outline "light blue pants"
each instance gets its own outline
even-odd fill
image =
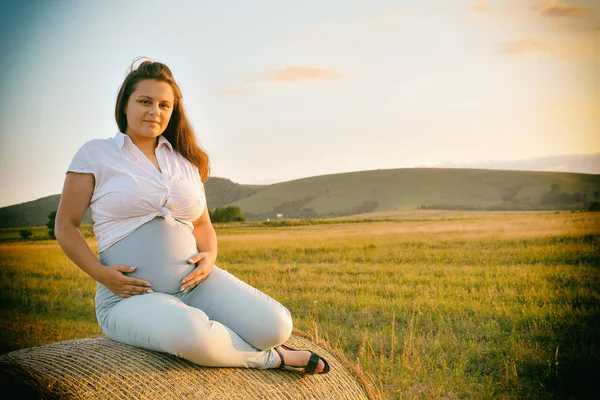
[[[105,286],[97,282],[96,311],[99,324],[103,332],[113,340],[135,346],[176,355],[187,359],[199,365],[221,367],[274,368],[279,361],[279,356],[273,348],[285,342],[291,334],[292,320],[289,311],[274,299],[243,282],[219,267],[213,266],[211,273],[200,285],[185,293],[168,293],[158,292],[122,298],[109,291]],[[141,227],[100,254],[100,260],[105,265],[121,264],[133,265],[127,255],[135,254],[142,259],[139,268],[151,268],[152,260],[157,259],[147,238],[156,238],[173,228],[156,219]],[[181,260],[184,264],[191,255],[186,253]],[[144,245],[145,252],[140,252],[138,247]]]

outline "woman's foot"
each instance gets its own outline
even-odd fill
[[[323,374],[329,372],[329,366],[326,360],[322,358],[317,354],[307,350],[296,350],[283,345],[276,347],[275,349],[280,357],[280,361],[276,368],[293,370],[307,374]],[[314,366],[316,362],[316,368]]]

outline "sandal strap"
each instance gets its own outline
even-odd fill
[[[279,365],[278,369],[285,369],[286,366],[283,354],[275,347],[275,351],[276,351],[280,358],[280,367]]]
[[[319,359],[320,361],[320,357],[317,353],[311,352],[311,355],[307,365],[306,365],[305,369],[305,373],[311,375],[313,375],[318,365]]]
[[[285,360],[283,355],[276,347],[275,350],[279,356],[280,358],[280,365],[277,369],[299,372],[304,373],[305,371],[305,367],[300,367],[292,366],[285,364]]]
[[[324,363],[325,367],[321,373],[324,374],[329,371],[329,366],[326,360],[316,353],[309,350],[300,350],[294,349],[284,345],[280,345],[287,350],[294,351],[309,351],[311,355],[308,362],[306,366],[292,366],[285,364],[285,360],[283,355],[276,346],[275,349],[281,360],[280,364],[279,369],[299,372],[305,374],[310,375],[314,375],[319,362],[321,359]]]

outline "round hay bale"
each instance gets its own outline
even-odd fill
[[[211,368],[199,366],[176,356],[142,349],[122,344],[103,337],[73,340],[19,350],[0,356],[0,382],[4,399],[8,389],[20,391],[16,398],[76,399],[287,399],[377,399],[381,396],[372,390],[363,374],[325,343],[318,345],[305,334],[295,329],[293,336],[285,343],[291,347],[315,351],[327,359],[332,370],[326,375],[307,376],[289,371],[234,368]]]

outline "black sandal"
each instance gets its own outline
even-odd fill
[[[279,368],[280,369],[293,371],[300,372],[307,375],[313,375],[318,365],[319,360],[322,360],[324,364],[324,368],[319,374],[325,374],[329,372],[330,368],[328,362],[323,358],[316,353],[309,350],[300,350],[294,349],[284,345],[280,345],[287,350],[294,351],[309,351],[311,354],[310,358],[306,366],[300,367],[292,366],[285,364],[284,358],[282,353],[276,348],[275,349],[279,356],[281,361]]]

